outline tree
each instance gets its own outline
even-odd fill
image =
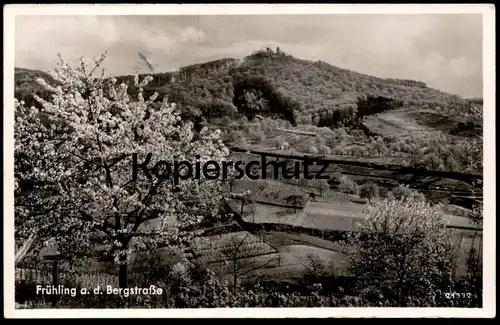
[[[238,179],[236,179],[236,177],[235,173],[233,169],[228,170],[228,171],[226,179],[223,179],[223,183],[224,182],[227,184],[229,192],[232,193],[233,191],[234,185],[237,183]]]
[[[359,189],[360,197],[363,198],[367,198],[369,203],[372,198],[375,198],[379,196],[379,188],[375,183],[369,182],[367,183],[362,185]]]
[[[267,254],[272,253],[272,249],[262,240],[258,240],[248,232],[238,232],[224,235],[220,240],[214,239],[204,245],[209,247],[204,255],[205,263],[222,266],[223,273],[229,273],[233,279],[233,292],[236,292],[238,285],[238,280],[242,277],[270,265],[275,259],[271,256],[266,256]]]
[[[323,144],[319,148],[319,153],[329,155],[331,154],[331,150],[330,147],[327,146]]]
[[[455,171],[459,171],[461,166],[460,165],[457,160],[455,160],[452,154],[446,154],[446,156],[444,158],[444,164],[445,168],[452,172]]]
[[[309,184],[309,183],[308,179],[304,178],[300,178],[299,180],[298,178],[297,185],[299,186],[303,189],[307,189]]]
[[[411,196],[415,199],[421,200],[425,200],[425,196],[421,193],[413,189],[406,185],[402,185],[400,184],[390,192],[395,199],[400,200],[405,200]]]
[[[344,155],[345,153],[345,148],[340,145],[336,145],[338,146],[335,146],[333,150],[334,154],[339,155]]]
[[[219,202],[222,197],[220,182],[215,180],[189,178],[178,181],[171,177],[166,163],[180,159],[194,162],[199,154],[201,163],[207,160],[224,160],[229,152],[220,139],[219,132],[210,133],[204,128],[196,138],[191,123],[182,121],[175,110],[175,105],[164,100],[159,109],[152,108],[156,94],[148,100],[143,99],[143,89],[152,78],[147,77],[139,83],[139,77],[134,78],[136,98],[130,98],[125,83],[117,86],[114,78],[95,77],[94,73],[106,58],[106,52],[90,69],[83,60],[79,68],[73,68],[61,58],[52,76],[61,84],[56,88],[39,79],[40,84],[54,94],[50,102],[37,97],[42,109],[28,108],[16,101],[16,108],[24,114],[15,123],[15,142],[16,220],[19,224],[19,236],[33,229],[41,239],[56,238],[58,248],[63,257],[74,260],[94,252],[96,247],[103,247],[104,253],[120,265],[120,287],[127,287],[127,263],[133,251],[167,245],[180,245],[189,234],[188,229],[195,226],[204,219],[218,217]],[[49,116],[50,123],[40,123],[40,113]],[[154,219],[159,221],[154,227],[148,222]],[[147,163],[150,159],[158,163],[152,166]],[[134,168],[143,163],[143,168]],[[22,185],[29,181],[31,185]]]
[[[231,197],[240,201],[241,203],[241,205],[240,216],[243,217],[244,211],[244,207],[250,204],[256,200],[252,197],[252,192],[249,190],[246,191],[241,193],[231,193]]]
[[[294,212],[295,213],[298,206],[300,206],[303,202],[303,197],[299,195],[290,195],[285,198],[285,201],[289,204],[293,206]]]
[[[250,211],[252,215],[252,220],[255,224],[255,214],[257,211],[257,207],[256,202],[254,198],[252,198],[250,205]]]
[[[361,158],[363,155],[363,151],[361,147],[359,146],[357,146],[352,149],[352,155],[357,158]]]
[[[230,117],[226,115],[227,116],[222,117],[222,124],[226,126],[231,126],[232,121]]]
[[[349,194],[358,195],[359,191],[359,187],[353,180],[349,179],[346,175],[341,175],[340,180],[339,189],[344,193]]]
[[[321,181],[320,179],[319,187],[321,195],[325,194],[330,188],[330,186],[327,180],[326,179],[322,179]]]
[[[474,205],[471,215],[471,219],[472,219],[474,223],[481,225],[482,225],[483,219],[483,204],[482,203]]]
[[[423,164],[430,167],[430,169],[434,170],[438,170],[442,167],[443,163],[442,159],[437,156],[437,155],[433,153],[430,153],[423,156],[421,160]]]
[[[447,289],[446,285],[450,283],[453,272],[452,265],[452,246],[450,233],[446,228],[447,222],[441,205],[433,205],[412,195],[403,201],[390,198],[372,205],[367,205],[365,221],[357,225],[356,231],[352,233],[347,242],[347,254],[353,273],[359,276],[389,279],[398,298],[403,298],[405,293],[416,296],[420,294],[425,296],[430,294],[432,290]]]
[[[229,140],[233,143],[238,143],[243,137],[243,133],[240,131],[231,131],[228,135]],[[228,125],[230,124],[225,124]]]
[[[316,254],[308,254],[307,257],[308,268],[307,269],[304,276],[305,280],[309,283],[314,283],[321,279],[321,277],[325,276],[327,274],[326,265],[325,261],[319,256]]]

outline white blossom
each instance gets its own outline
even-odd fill
[[[180,232],[184,227],[196,225],[205,217],[218,215],[221,185],[219,180],[182,180],[177,186],[169,180],[149,179],[141,173],[136,181],[132,180],[132,154],[137,153],[139,163],[143,162],[147,154],[152,153],[150,168],[159,160],[172,162],[179,159],[194,161],[196,155],[215,160],[223,160],[228,153],[217,132],[211,133],[205,130],[196,141],[191,123],[185,123],[175,113],[175,105],[164,100],[159,110],[151,106],[157,95],[145,102],[141,91],[152,78],[133,78],[139,89],[139,98],[129,98],[126,84],[116,85],[116,79],[96,77],[92,74],[105,60],[105,54],[95,61],[97,66],[90,68],[82,61],[80,68],[74,69],[61,58],[59,64],[52,74],[58,85],[53,87],[43,80],[38,81],[45,89],[53,93],[52,101],[37,98],[43,109],[25,107],[23,102],[15,101],[15,107],[19,114],[15,124],[16,184],[16,219],[21,233],[35,228],[43,238],[57,237],[60,250],[74,256],[87,253],[100,244],[107,246],[117,262],[129,258],[134,249],[168,244],[189,232]],[[21,180],[33,180],[37,185],[29,191],[21,193]],[[152,219],[159,220],[154,227],[147,226]]]

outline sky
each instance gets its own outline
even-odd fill
[[[480,14],[445,14],[339,15],[330,14],[326,15],[293,15],[145,16],[17,16],[15,23],[15,66],[48,71],[55,67],[58,52],[67,61],[76,64],[81,55],[89,61],[109,48],[110,52],[104,66],[110,75],[119,75],[150,72],[138,54],[143,53],[155,67],[155,72],[173,71],[182,66],[223,58],[242,58],[257,50],[277,47],[297,58],[324,61],[333,65],[374,76],[417,80],[425,82],[431,87],[463,97],[482,97],[482,18]]]

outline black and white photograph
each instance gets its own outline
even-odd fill
[[[131,317],[316,317],[400,316],[405,317],[495,317],[495,190],[494,5],[181,5],[67,5],[9,5],[4,8],[4,314],[10,317],[120,317],[122,308]]]

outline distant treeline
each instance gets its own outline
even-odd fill
[[[483,98],[471,98],[467,99],[468,101],[479,105],[483,105]]]
[[[321,116],[318,127],[324,126],[329,127],[337,127],[343,125],[347,125],[358,124],[355,122],[359,122],[359,118],[366,116],[375,114],[390,110],[393,110],[399,108],[403,105],[402,101],[392,99],[380,96],[377,97],[371,96],[364,98],[358,98],[357,103],[357,108],[349,107],[343,110],[337,109],[332,110]]]
[[[424,82],[406,79],[398,79],[390,78],[386,78],[382,80],[390,84],[400,85],[405,86],[412,87],[427,88],[427,84]]]

